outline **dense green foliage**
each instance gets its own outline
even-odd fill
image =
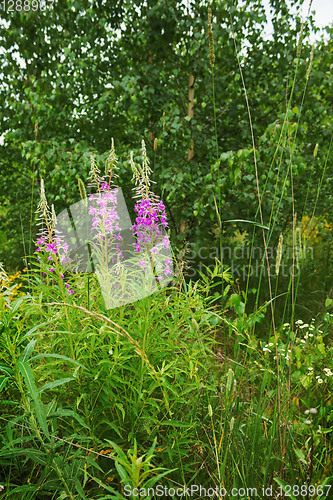
[[[332,150],[332,28],[311,48],[309,36],[317,31],[311,13],[303,25],[299,16],[302,1],[271,0],[273,37],[264,37],[266,15],[261,0],[189,1],[167,0],[57,0],[51,9],[23,12],[1,12],[0,35],[1,68],[0,225],[0,279],[0,494],[9,499],[124,498],[125,486],[147,488],[158,485],[232,488],[258,488],[273,486],[273,491],[288,494],[287,484],[305,486],[310,497],[329,498],[328,485],[332,484],[332,280],[333,275]],[[79,200],[78,178],[86,183],[92,154],[102,169],[113,137],[119,159],[119,183],[130,206],[133,186],[130,151],[137,166],[141,160],[141,142],[144,138],[151,163],[154,190],[166,205],[176,273],[169,287],[134,303],[107,310],[96,275],[50,269],[48,254],[38,260],[34,255],[36,236],[36,210],[43,178],[47,197],[57,213]],[[4,271],[23,269],[8,279]]]
[[[35,12],[1,13],[4,20],[0,29],[0,42],[3,53],[0,121],[5,137],[1,152],[1,212],[7,217],[1,222],[2,259],[16,267],[23,252],[21,226],[25,237],[26,247],[30,248],[31,193],[35,196],[42,176],[57,212],[77,199],[76,180],[87,171],[87,157],[93,151],[101,155],[109,148],[110,138],[114,137],[117,150],[123,161],[122,186],[129,186],[129,172],[126,168],[129,150],[139,148],[142,137],[146,140],[149,155],[154,163],[154,179],[168,207],[173,236],[179,242],[185,238],[199,246],[212,235],[216,219],[213,198],[214,189],[220,189],[222,220],[241,219],[254,220],[257,210],[250,129],[233,39],[233,30],[244,75],[258,150],[258,165],[261,183],[266,181],[263,199],[266,225],[273,206],[274,196],[281,199],[279,219],[272,232],[272,241],[276,244],[279,232],[290,224],[290,186],[285,192],[275,191],[275,169],[280,165],[281,179],[292,163],[295,177],[294,194],[297,213],[302,214],[304,194],[309,181],[308,211],[315,201],[316,185],[311,181],[320,177],[328,150],[332,120],[329,107],[332,100],[331,71],[332,39],[316,43],[309,79],[306,79],[311,49],[307,38],[313,25],[312,17],[304,24],[299,59],[295,59],[301,24],[301,18],[292,16],[285,1],[271,2],[273,38],[262,37],[266,16],[261,1],[247,0],[241,8],[236,1],[212,2],[215,55],[214,77],[215,101],[212,92],[212,72],[207,35],[207,7],[211,2],[188,1],[186,5],[177,1],[68,2],[59,0],[53,8]],[[332,200],[330,175],[325,174],[317,210],[327,219]],[[194,77],[194,117],[187,116],[188,82],[190,72]],[[280,129],[297,67],[288,117],[291,128]],[[292,154],[289,150],[290,134],[298,123]],[[192,139],[194,143],[194,157],[188,161],[187,154]],[[311,170],[313,152],[317,142],[319,146],[317,159]],[[215,107],[218,147],[215,142],[214,109]],[[158,148],[153,152],[153,142],[156,137]],[[275,150],[278,139],[283,150]]]
[[[10,301],[6,291],[0,297],[0,361],[2,397],[0,435],[0,472],[6,498],[87,498],[137,498],[124,495],[124,486],[146,488],[159,485],[167,488],[200,485],[204,488],[258,488],[260,498],[262,485],[272,486],[275,495],[284,484],[322,486],[322,498],[328,499],[328,485],[332,483],[332,461],[330,435],[332,428],[332,347],[329,338],[333,323],[333,315],[328,313],[307,325],[299,319],[293,327],[279,325],[278,334],[260,342],[251,332],[251,326],[265,317],[262,309],[244,317],[241,297],[226,290],[229,300],[225,310],[221,306],[219,288],[221,277],[216,267],[215,276],[184,286],[177,279],[168,289],[128,306],[106,311],[97,280],[90,278],[89,289],[86,276],[66,276],[76,294],[69,298],[58,273],[30,276],[30,293]],[[279,372],[273,355],[279,353]]]

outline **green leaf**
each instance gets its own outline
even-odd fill
[[[273,478],[273,479],[278,485],[282,487],[282,490],[286,493],[288,493],[288,498],[290,498],[293,500],[297,500],[295,496],[291,493],[291,490],[290,485],[283,480],[279,478]]]
[[[36,414],[39,423],[44,434],[49,438],[49,433],[43,405],[40,398],[39,394],[35,385],[33,372],[28,364],[20,360],[19,360],[16,365],[19,370],[24,378],[26,386],[33,401]]]
[[[305,389],[307,389],[311,384],[311,377],[306,374],[305,374],[300,378],[300,382]]]
[[[330,307],[333,303],[333,299],[329,298],[326,298],[325,302],[325,306],[327,309],[330,308]]]
[[[36,325],[32,328],[25,334],[23,338],[25,339],[26,338],[36,331],[39,328],[49,324],[51,322],[49,321],[47,322],[46,322]]]
[[[27,448],[20,447],[14,448],[11,446],[0,451],[0,457],[5,458],[13,459],[15,457],[20,457],[22,456],[27,457],[35,462],[45,465],[46,461],[45,460],[45,452],[43,451],[35,450],[31,447]]]
[[[8,380],[10,380],[10,377],[1,376],[0,379],[0,392],[4,389],[6,385]]]
[[[267,230],[271,229],[269,227],[262,225],[259,223],[252,221],[240,219],[234,219],[232,220],[226,220],[222,221],[223,223],[230,222],[242,222],[249,223],[262,228]]]
[[[54,149],[51,149],[47,151],[45,155],[48,160],[52,157],[54,153]]]
[[[179,470],[176,468],[174,469],[168,470],[160,474],[149,479],[145,484],[145,488],[152,488],[161,478],[174,471]]]
[[[241,298],[239,294],[232,294],[229,298],[227,302],[226,307],[230,306],[230,305],[234,307],[236,313],[240,318],[244,313],[245,305],[241,300]]]
[[[51,382],[48,383],[43,386],[39,389],[39,393],[41,393],[46,390],[52,389],[59,386],[75,379],[72,377],[68,377],[66,378],[58,379],[58,380]]]
[[[155,437],[155,438],[150,449],[149,450],[146,456],[146,458],[151,458],[153,455],[156,447],[157,441],[157,437]]]
[[[307,460],[306,460],[304,452],[300,449],[296,448],[294,450],[296,455],[301,462],[305,465],[307,465]]]
[[[36,343],[36,339],[32,339],[29,343],[25,349],[23,354],[20,356],[20,360],[23,362],[24,362],[28,361]]]
[[[88,475],[100,486],[104,489],[113,494],[113,496],[111,497],[102,497],[105,498],[110,498],[115,499],[124,500],[124,496],[123,496],[113,488],[109,485],[102,483],[103,482],[99,479],[89,474],[89,472],[88,471]]]
[[[13,374],[13,370],[9,367],[5,365],[1,364],[0,365],[0,371],[4,372],[7,376],[9,376]]]
[[[130,484],[130,479],[125,470],[120,464],[116,458],[115,465],[117,470],[122,481],[126,484]]]
[[[171,419],[172,420],[169,420],[161,422],[161,425],[164,426],[172,426],[177,427],[190,428],[192,425],[190,423],[186,423],[179,421]]]
[[[45,354],[40,354],[33,357],[29,360],[32,361],[37,359],[46,358],[52,358],[61,359],[65,361],[68,361],[77,365],[84,369],[86,369],[84,365],[73,359],[63,355],[56,354],[44,353]]]
[[[106,442],[110,444],[115,450],[120,458],[122,458],[125,462],[127,459],[125,453],[123,451],[117,444],[110,440],[106,439]]]
[[[325,346],[323,343],[319,343],[318,342],[317,347],[318,352],[324,356],[325,356],[326,353]]]
[[[89,429],[89,427],[84,421],[74,410],[64,409],[60,409],[50,414],[49,417],[72,417],[77,420],[78,424],[79,422],[84,428]]]
[[[109,428],[114,430],[119,436],[122,440],[123,436],[123,433],[122,435],[121,430],[115,423],[105,420],[101,420],[99,423],[99,425],[105,424],[105,426],[109,427]]]

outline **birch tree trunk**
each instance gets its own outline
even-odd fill
[[[195,80],[194,76],[192,72],[191,71],[189,75],[188,94],[188,109],[187,116],[192,119],[194,116],[194,84]],[[190,145],[188,149],[188,160],[192,159],[194,155],[194,142],[192,138]]]

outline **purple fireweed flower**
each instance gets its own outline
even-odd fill
[[[101,187],[101,193],[94,198],[97,206],[89,208],[89,214],[92,215],[91,232],[95,233],[94,238],[100,243],[95,243],[95,246],[103,246],[104,249],[106,244],[110,248],[114,245],[118,254],[118,258],[122,258],[122,254],[120,250],[120,243],[116,244],[115,240],[122,241],[122,237],[120,233],[119,216],[117,212],[117,200],[118,188],[111,188],[106,182],[102,180]],[[114,262],[114,257],[111,261]]]
[[[137,214],[136,220],[132,227],[132,230],[136,237],[136,242],[133,246],[139,254],[147,245],[152,255],[158,256],[163,248],[168,249],[170,248],[169,239],[167,236],[163,236],[162,227],[167,229],[168,225],[164,205],[161,201],[157,202],[150,199],[146,199],[142,198],[135,206],[134,210]],[[172,262],[170,258],[163,261],[163,271],[165,277],[171,274],[171,270],[170,266]],[[162,277],[158,276],[158,281],[162,281]],[[141,259],[140,263],[141,267],[143,262]]]
[[[168,223],[167,222],[165,213],[163,213],[161,217],[161,223],[164,228],[167,228],[168,227]]]
[[[68,290],[68,294],[70,295],[74,294],[74,290],[72,289],[70,290]]]
[[[139,263],[143,268],[145,271],[147,268],[145,262],[141,259]]]
[[[43,250],[45,244],[46,238],[44,237],[40,237],[37,241],[38,248],[34,251],[37,252],[39,252]]]
[[[137,212],[137,216],[135,222],[132,227],[132,229],[136,234],[138,242],[151,243],[162,236],[162,233],[159,227],[159,222],[163,227],[167,227],[165,208],[162,202],[154,204],[148,199],[141,199],[135,206],[135,211]]]
[[[165,207],[162,201],[160,201],[157,205],[157,210],[161,212],[165,211]]]
[[[168,249],[170,248],[169,241],[168,237],[166,236],[164,237],[163,237],[162,241],[165,248]]]
[[[56,243],[52,243],[47,244],[45,248],[47,252],[51,252],[55,254],[57,253]]]
[[[96,208],[92,206],[90,206],[89,209],[89,213],[90,215],[94,215],[98,212]]]
[[[167,266],[165,266],[164,271],[165,274],[167,275],[171,274],[171,269]]]

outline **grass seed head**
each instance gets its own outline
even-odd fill
[[[212,68],[214,68],[215,62],[214,40],[214,37],[212,23],[212,14],[210,6],[208,9],[208,30],[209,50],[209,54],[210,64]]]
[[[282,232],[279,237],[279,240],[277,249],[276,264],[276,275],[279,275],[279,272],[282,256],[283,247],[282,249],[283,240],[283,237]]]

